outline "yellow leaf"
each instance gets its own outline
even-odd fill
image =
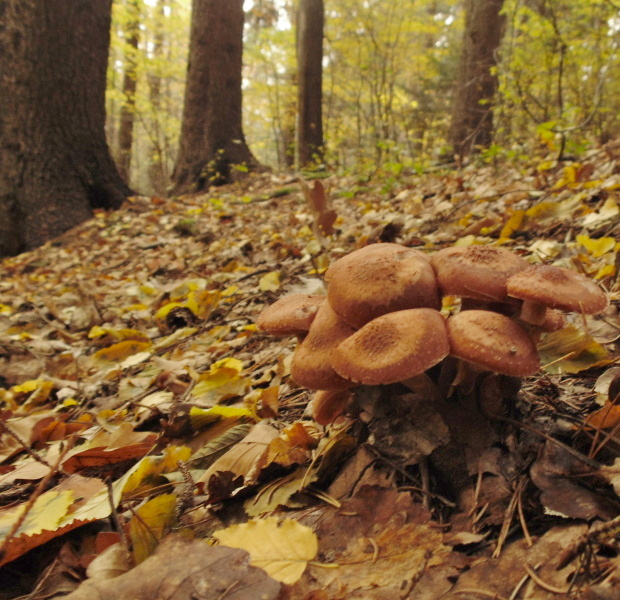
[[[190,421],[192,428],[196,430],[208,424],[216,421],[222,418],[240,418],[245,417],[254,418],[253,413],[245,407],[231,406],[225,406],[220,405],[205,409],[194,406],[190,408]]]
[[[129,357],[135,354],[146,351],[151,346],[150,342],[134,340],[126,340],[101,349],[93,355],[96,361],[111,363],[119,363],[125,360]]]
[[[280,286],[280,275],[278,271],[272,271],[262,276],[259,282],[259,287],[261,291],[277,291]]]
[[[4,315],[8,315],[7,316],[12,314],[12,308],[9,306],[5,304],[0,303],[0,314]]]
[[[244,549],[250,554],[251,564],[261,568],[276,580],[288,585],[296,583],[301,577],[309,561],[314,559],[318,551],[318,539],[311,529],[289,518],[279,523],[278,517],[271,517],[264,519],[255,519],[243,524],[232,526],[214,533],[214,537],[223,544],[231,547]]]
[[[51,490],[40,495],[37,499],[13,537],[28,535],[34,535],[46,530],[54,531],[62,518],[67,512],[74,500],[72,492],[68,491],[60,492]],[[0,512],[0,545],[25,510],[25,502],[16,507]]]
[[[504,225],[502,229],[500,234],[500,238],[510,238],[512,234],[520,228],[522,224],[525,215],[525,211],[521,210],[515,210],[507,221]]]
[[[129,523],[129,534],[132,544],[135,563],[139,564],[150,556],[175,520],[176,494],[164,494],[151,499],[136,509],[132,518]]]
[[[605,265],[600,268],[597,272],[594,277],[596,279],[602,279],[606,277],[611,277],[615,275],[616,271],[616,266],[612,264],[608,264],[610,265]]]
[[[157,320],[161,320],[165,319],[169,312],[175,308],[184,307],[184,303],[180,302],[169,302],[163,306],[155,312],[155,317]]]
[[[609,356],[604,347],[593,339],[588,333],[570,325],[560,330],[549,334],[537,345],[543,367],[548,373],[576,373],[608,362]]]
[[[592,239],[586,235],[576,235],[576,241],[595,257],[599,257],[613,250],[616,245],[616,239],[609,237],[603,237],[596,239]]]

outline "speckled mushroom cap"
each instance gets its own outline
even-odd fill
[[[539,303],[551,308],[587,314],[595,314],[604,310],[608,305],[609,301],[605,293],[596,283],[585,276],[569,269],[548,265],[533,265],[527,269],[510,277],[507,283],[508,292],[510,296],[526,301]]]
[[[493,246],[474,245],[465,247],[453,247],[440,250],[431,257],[431,264],[436,273],[438,284],[444,295],[452,295],[488,301],[497,301],[504,302],[508,300],[506,284],[509,277],[528,268],[530,264],[523,258],[506,249]]]
[[[477,310],[466,310],[447,319],[447,328],[450,345],[450,354],[458,358],[495,372],[515,376],[527,376],[535,373],[540,367],[538,354],[534,343],[527,331],[516,322],[506,316],[489,311]]]
[[[377,317],[390,312],[421,307],[437,308],[441,305],[435,276],[426,256],[422,252],[396,244],[382,243],[370,245],[355,251],[335,262],[326,272],[325,278],[328,283],[328,301],[336,313],[345,321],[355,327],[360,327]]]
[[[438,311],[428,308],[419,308],[394,312],[380,316],[364,325],[361,329],[338,345],[333,354],[332,364],[337,373],[349,380],[369,385],[388,384],[411,378],[423,372],[441,361],[450,352],[444,317]]]
[[[335,372],[332,366],[332,354],[335,347],[345,339],[354,333],[355,329],[340,319],[332,309],[328,302],[324,302],[320,307],[305,339],[299,344],[295,350],[291,364],[291,377],[300,386],[316,390],[345,389],[352,386],[351,382],[344,379]]]
[[[325,296],[319,295],[297,294],[291,294],[281,298],[261,312],[257,320],[257,325],[259,329],[275,336],[282,336],[302,334],[307,333],[321,304],[327,300]]]

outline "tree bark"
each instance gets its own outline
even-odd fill
[[[300,0],[297,21],[298,102],[297,129],[297,162],[300,167],[307,166],[322,160],[324,142],[323,138],[322,115],[322,71],[323,49],[324,15],[324,5],[323,0]]]
[[[461,158],[491,144],[493,136],[493,99],[496,92],[498,82],[494,69],[497,65],[497,52],[503,35],[505,18],[500,13],[504,0],[466,0],[466,18],[459,72],[452,114],[452,119],[449,137],[454,152]]]
[[[173,193],[195,192],[232,181],[234,165],[244,165],[249,169],[257,167],[257,162],[246,143],[242,127],[242,93],[241,89],[244,15],[243,0],[193,0],[189,60],[179,150],[173,176]]]
[[[112,0],[0,0],[0,171],[0,255],[10,255],[38,246],[90,217],[94,208],[117,208],[131,192],[119,175],[111,158],[104,134],[105,109],[104,102]]]
[[[126,182],[130,183],[130,172],[132,155],[137,83],[137,57],[140,34],[140,8],[138,0],[128,0],[127,9],[129,18],[124,36],[125,42],[123,83],[122,87],[123,101],[120,112],[120,122],[118,134],[118,167],[120,174]]]

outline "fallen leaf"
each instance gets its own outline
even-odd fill
[[[215,532],[213,536],[224,545],[245,550],[250,553],[251,564],[263,569],[276,580],[289,585],[294,584],[302,575],[309,561],[314,559],[318,551],[318,542],[313,530],[291,519],[280,520],[276,517],[270,517],[265,519],[256,519]]]

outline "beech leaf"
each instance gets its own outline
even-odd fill
[[[281,522],[276,517],[271,517],[264,519],[256,519],[215,532],[213,536],[226,546],[243,549],[250,553],[251,559],[250,564],[263,569],[272,577],[282,583],[292,585],[300,579],[309,561],[314,559],[318,551],[318,539],[311,529],[289,518]]]

